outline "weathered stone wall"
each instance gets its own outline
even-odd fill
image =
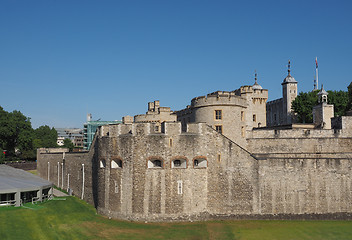
[[[302,158],[271,158],[259,161],[259,174],[260,204],[259,208],[261,214],[306,214],[329,213],[352,212],[352,175],[351,166],[352,168],[351,158],[344,158],[340,159],[302,156]]]
[[[95,152],[93,148],[90,152],[80,153],[68,153],[66,148],[62,150],[65,152],[52,152],[48,149],[38,149],[37,154],[37,171],[39,176],[51,182],[62,189],[67,190],[71,189],[73,196],[82,197],[82,190],[83,192],[83,199],[89,203],[94,205],[93,188],[93,182],[92,159]],[[83,179],[83,171],[84,173],[84,182]]]
[[[259,198],[260,205],[258,210],[262,214],[318,214],[348,212],[352,212],[352,207],[351,203],[352,197],[351,191],[352,185],[352,136],[345,130],[338,131],[334,130],[302,129],[292,129],[290,130],[256,130],[252,132],[252,138],[248,139],[248,148],[258,159],[259,184],[258,189],[260,189]]]
[[[187,133],[181,133],[181,123],[165,123],[161,134],[150,133],[151,124],[133,124],[132,133],[118,135],[119,129],[124,125],[101,127],[97,141],[102,143],[99,149],[99,159],[106,160],[106,166],[99,169],[99,201],[97,207],[99,212],[112,217],[137,220],[164,220],[199,219],[201,215],[242,214],[251,214],[257,211],[258,202],[257,189],[256,161],[249,153],[231,141],[204,124],[191,124]],[[185,168],[172,168],[173,161],[178,159],[185,160],[187,164]],[[162,168],[148,168],[148,162],[157,159],[162,161]],[[122,160],[123,168],[111,169],[111,163],[113,158]],[[194,164],[195,159],[207,159],[207,165],[203,168],[197,168]],[[109,136],[105,135],[109,131]],[[181,184],[181,194],[179,189]]]

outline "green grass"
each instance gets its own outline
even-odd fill
[[[37,170],[28,170],[28,172],[33,173],[31,174],[37,175]]]
[[[300,239],[352,239],[352,221],[266,221],[262,220],[254,221],[220,221],[168,223],[136,223],[125,221],[110,220],[104,217],[97,215],[94,208],[86,203],[74,197],[66,197],[62,198],[55,198],[58,200],[48,201],[37,205],[25,204],[26,208],[4,207],[0,208],[0,233],[1,239],[190,239],[194,240],[199,239]]]

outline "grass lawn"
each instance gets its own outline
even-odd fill
[[[74,197],[65,197],[50,201],[37,205],[27,204],[23,207],[18,208],[12,207],[0,207],[0,238],[3,239],[195,239],[288,239],[352,239],[352,221],[248,221],[214,221],[186,223],[187,222],[175,223],[135,223],[124,221],[110,220],[104,217],[97,215],[94,208],[86,203]]]

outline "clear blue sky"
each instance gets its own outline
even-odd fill
[[[1,0],[0,5],[0,105],[7,111],[18,110],[30,118],[33,126],[48,125],[52,127],[82,127],[88,113],[93,113],[93,119],[119,120],[125,115],[145,113],[148,101],[160,100],[162,106],[169,106],[173,110],[179,110],[190,104],[191,98],[219,90],[229,91],[254,83],[254,69],[258,72],[259,84],[269,90],[269,101],[281,97],[281,82],[287,74],[287,60],[292,60],[292,74],[298,82],[299,91],[312,91],[315,71],[314,59],[317,55],[319,66],[319,82],[328,90],[346,90],[351,81],[352,29],[352,1],[273,1],[177,0],[72,1]]]

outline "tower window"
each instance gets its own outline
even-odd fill
[[[207,160],[203,158],[196,158],[198,159],[194,159],[193,163],[193,167],[196,168],[206,168],[207,166]]]
[[[241,121],[244,121],[244,111],[241,111]]]
[[[253,114],[253,122],[256,122],[256,114]]]
[[[122,168],[122,160],[118,159],[114,159],[116,160],[112,160],[111,163],[111,168]]]
[[[215,125],[215,129],[217,132],[222,134],[223,132],[222,125]]]
[[[149,160],[148,163],[148,168],[163,168],[163,161],[158,159],[152,159],[154,160]]]
[[[181,159],[176,159],[171,161],[171,168],[183,168],[183,169],[187,168],[187,160],[183,158],[179,158]]]
[[[222,110],[215,110],[215,119],[218,120],[222,120]]]

